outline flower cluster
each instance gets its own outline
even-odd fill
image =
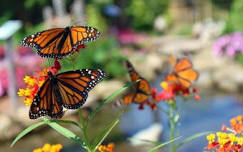
[[[231,127],[234,131],[234,132],[243,136],[243,115],[238,115],[240,116],[237,116],[231,119],[230,121]]]
[[[218,132],[215,134],[210,134],[206,137],[208,141],[208,145],[204,148],[208,150],[213,150],[217,152],[240,152],[242,149],[243,141],[243,137],[239,137],[232,133]],[[217,141],[216,139],[217,136]]]
[[[237,52],[238,53],[243,53],[243,33],[241,32],[236,32],[234,33],[220,37],[221,38],[218,38],[214,44],[214,48],[213,50],[215,55],[221,55],[225,54],[229,56],[235,56]]]
[[[115,144],[114,143],[110,143],[106,146],[107,145],[100,145],[98,148],[99,152],[114,152],[114,148]]]
[[[231,128],[228,127],[224,125],[222,127],[222,132],[218,132],[215,134],[210,134],[206,137],[208,141],[208,145],[204,149],[211,150],[218,152],[241,152],[239,151],[243,150],[242,145],[243,147],[243,115],[238,115],[240,116],[235,117],[230,120],[231,126]],[[226,132],[227,131],[229,132]]]
[[[157,110],[157,103],[154,101],[147,100],[145,103],[140,103],[138,108],[139,110],[143,110],[144,109],[144,105],[145,105],[149,106],[152,111]]]
[[[39,72],[35,72],[34,76],[25,76],[24,81],[25,82],[27,86],[26,89],[19,89],[18,94],[20,96],[24,96],[25,98],[24,103],[28,106],[30,106],[39,89],[48,78],[48,72],[51,72],[55,75],[61,68],[61,67],[60,63],[56,60],[55,59],[54,66],[52,67],[46,68],[45,67],[43,71]]]
[[[192,93],[194,96],[195,100],[200,100],[200,95],[198,93],[198,88],[194,87],[195,88],[186,88],[179,84],[175,83],[171,83],[166,81],[162,81],[161,84],[160,84],[163,89],[159,94],[155,88],[152,91],[152,96],[153,100],[158,101],[156,102],[170,100],[174,101],[175,100],[175,96],[179,95],[183,95],[185,97],[189,97]]]
[[[161,86],[163,90],[160,92],[158,92],[156,88],[153,88],[151,91],[151,93],[152,101],[146,101],[145,104],[139,104],[138,110],[143,110],[145,105],[149,106],[151,109],[152,110],[157,110],[157,103],[161,101],[172,101],[174,104],[175,100],[175,96],[181,95],[184,97],[189,97],[190,95],[194,95],[194,99],[198,101],[199,99],[200,101],[200,96],[198,93],[198,88],[194,87],[195,88],[186,88],[179,84],[175,83],[171,83],[166,81],[162,81],[161,84]]]
[[[33,152],[60,152],[63,147],[61,144],[49,145],[51,144],[44,144],[44,146],[40,148],[34,149]]]

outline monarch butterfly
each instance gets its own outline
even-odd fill
[[[166,81],[180,84],[181,85],[186,88],[189,88],[193,82],[197,80],[199,74],[198,73],[196,70],[192,69],[192,64],[190,60],[186,57],[183,58],[178,60],[177,60],[173,69],[172,73],[165,76]]]
[[[41,116],[47,115],[53,118],[61,118],[63,115],[63,107],[70,109],[76,109],[84,104],[88,96],[88,92],[107,75],[102,70],[98,69],[80,69],[82,70],[70,71],[54,75],[50,72],[47,73],[49,77],[44,83],[38,91],[30,107],[29,115],[30,119],[35,119]]]
[[[75,51],[78,46],[87,42],[92,41],[98,38],[100,34],[100,32],[96,29],[92,27],[84,26],[68,26],[64,28],[55,28],[36,33],[28,36],[23,39],[21,43],[23,46],[36,48],[37,49],[37,53],[42,57],[57,58],[61,58],[68,55],[73,52]]]
[[[140,104],[142,104],[146,102],[151,94],[150,84],[149,84],[147,80],[140,76],[135,70],[132,64],[128,61],[125,62],[126,67],[128,70],[131,80],[134,84],[135,90],[135,92],[127,94],[124,98],[123,96],[122,104],[128,104],[132,102]],[[138,81],[139,80],[141,81]]]

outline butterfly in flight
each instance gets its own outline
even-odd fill
[[[36,49],[38,54],[42,57],[57,58],[61,58],[68,55],[72,53],[76,50],[78,46],[84,44],[84,43],[92,41],[98,38],[100,34],[100,32],[96,29],[92,27],[86,26],[68,26],[64,28],[55,28],[36,33],[28,36],[23,39],[21,43],[23,46],[35,48]]]
[[[132,64],[128,61],[125,62],[126,67],[128,70],[131,80],[134,84],[135,92],[130,93],[123,97],[122,104],[130,104],[132,102],[140,104],[142,104],[148,101],[149,96],[151,95],[151,91],[149,82],[138,74],[135,70]]]
[[[181,59],[178,59],[175,63],[173,70],[171,74],[167,74],[165,77],[166,81],[174,83],[179,84],[183,87],[185,88],[189,88],[194,81],[196,81],[199,75],[199,74],[195,69],[194,71],[193,66],[191,62],[188,57],[185,57]]]
[[[37,94],[34,98],[32,103],[30,107],[29,115],[30,119],[36,119],[39,117],[47,115],[53,118],[61,118],[63,115],[63,107],[70,109],[77,109],[84,104],[88,96],[88,92],[107,75],[101,70],[99,69],[80,69],[82,70],[70,71],[54,75],[50,72],[47,73],[49,77],[40,88],[37,93]]]

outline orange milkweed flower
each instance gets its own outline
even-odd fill
[[[61,66],[57,59],[54,62],[54,66],[52,67],[44,68],[43,71],[36,72],[35,71],[34,76],[25,76],[24,81],[26,84],[26,88],[24,89],[20,88],[17,94],[19,95],[17,96],[23,96],[25,97],[24,102],[27,106],[30,106],[39,89],[48,78],[48,72],[52,72],[53,76],[54,75],[61,69]]]
[[[239,115],[235,117],[230,120],[231,128],[237,133],[243,135],[243,115]]]
[[[98,151],[101,152],[115,152],[114,149],[115,144],[112,142],[110,144],[109,142],[107,146],[105,145],[101,145],[98,147]]]
[[[224,125],[222,126],[221,130],[225,132],[218,132],[215,134],[210,134],[205,138],[208,140],[208,144],[205,148],[205,149],[210,150],[217,152],[241,152],[243,149],[243,140],[242,127],[242,123],[243,115],[240,115],[235,117],[230,120],[231,128]]]
[[[60,144],[57,144],[53,145],[46,143],[48,144],[44,144],[43,147],[34,149],[33,152],[61,152],[61,149],[64,147]]]

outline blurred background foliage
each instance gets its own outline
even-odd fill
[[[97,28],[101,31],[103,39],[96,40],[96,45],[88,45],[81,55],[76,56],[75,65],[76,68],[87,67],[104,67],[107,72],[111,73],[111,77],[119,76],[123,74],[121,63],[123,57],[120,51],[119,40],[115,38],[117,34],[115,34],[113,38],[107,38],[104,36],[112,30],[114,30],[110,33],[116,33],[123,29],[132,29],[135,31],[142,31],[153,35],[165,33],[155,29],[154,25],[158,17],[163,17],[167,25],[166,32],[171,34],[188,36],[192,36],[193,34],[192,30],[195,19],[191,22],[180,24],[172,21],[176,21],[171,8],[175,1],[181,6],[182,2],[193,11],[197,4],[201,4],[201,1],[182,0],[153,0],[148,2],[147,0],[130,0],[126,1],[114,0],[85,0],[85,14],[87,25],[93,26]],[[13,19],[18,19],[22,21],[24,25],[21,30],[14,35],[14,41],[17,45],[21,39],[25,36],[39,31],[44,30],[45,24],[43,21],[43,11],[46,6],[50,6],[53,7],[53,1],[45,0],[26,0],[24,1],[12,0],[2,1],[0,8],[0,24],[2,24],[8,20]],[[243,24],[242,20],[243,8],[242,0],[210,0],[204,3],[211,3],[213,9],[220,10],[212,12],[212,17],[216,20],[224,20],[226,24],[226,27],[223,34],[225,34],[236,31],[242,30]],[[67,14],[70,16],[72,7],[73,0],[64,0]],[[68,59],[63,61],[64,67]],[[105,56],[108,52],[111,56]],[[80,23],[74,23],[73,24],[79,25]],[[237,61],[241,62],[242,58]],[[68,70],[67,65],[65,70]]]
[[[165,14],[168,12],[168,8],[169,0],[154,0],[149,2],[149,4],[147,0],[131,0],[130,3],[125,10],[125,13],[132,21],[130,25],[133,28],[142,30],[146,30],[150,29],[151,30],[153,26],[153,23],[156,17],[160,15]]]
[[[227,24],[226,28],[225,33],[233,32],[242,30],[243,28],[243,16],[242,18],[243,10],[243,4],[241,0],[234,0],[234,2],[232,4],[231,9],[229,15],[229,17],[226,23],[227,23],[226,26]]]
[[[121,15],[116,18],[120,21],[123,28],[132,28],[137,30],[141,30],[149,32],[153,30],[154,21],[157,16],[163,15],[169,23],[171,19],[169,11],[169,0],[154,0],[148,3],[146,0],[131,0],[127,1],[109,0],[86,0],[85,3],[86,7],[85,11],[87,19],[87,23],[91,26],[95,26],[103,32],[107,31],[111,22],[115,19],[107,16],[104,12],[106,6],[112,5],[116,5],[122,11]],[[16,42],[21,39],[24,35],[32,33],[43,29],[43,13],[42,11],[45,6],[51,6],[53,1],[43,0],[25,0],[24,3],[17,0],[10,0],[6,1],[2,1],[0,8],[0,25],[10,19],[18,19],[23,21],[24,25],[22,29],[15,36]],[[241,15],[243,10],[243,5],[240,0],[211,0],[213,7],[222,10],[229,12],[227,19],[227,27],[225,33],[233,32],[242,29],[242,19]],[[184,35],[190,33],[189,29],[191,25],[185,25],[179,29],[176,33]],[[67,8],[67,12],[70,12],[72,0],[66,0],[65,4]],[[189,4],[193,3],[189,0],[185,0]],[[217,19],[218,15],[214,13],[214,17]],[[176,0],[181,1],[183,0]]]

